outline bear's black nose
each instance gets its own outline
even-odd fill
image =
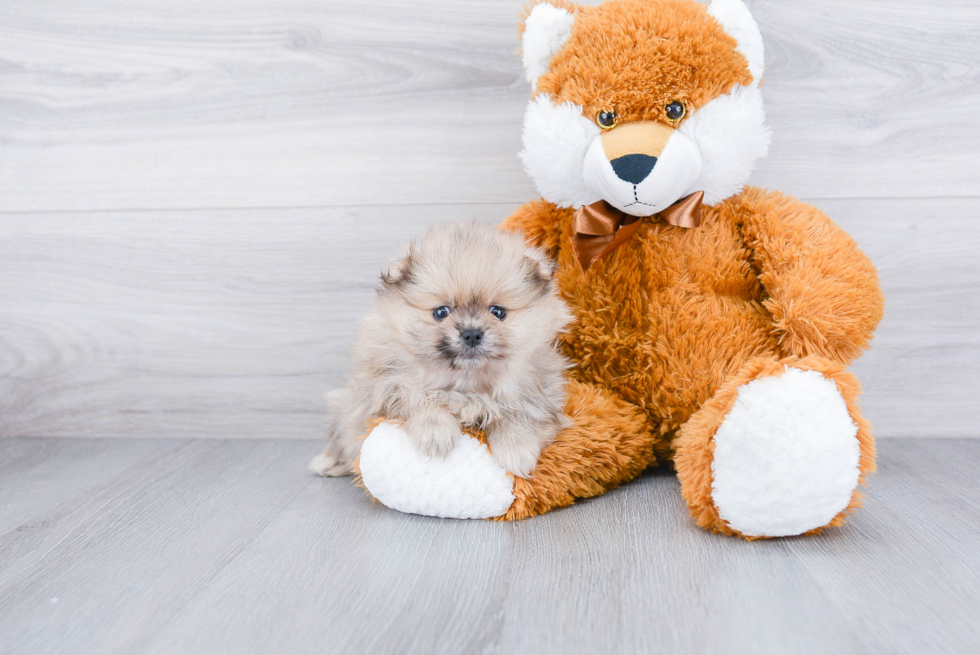
[[[484,334],[483,330],[479,328],[466,328],[460,332],[461,338],[468,347],[475,348],[481,344]]]
[[[655,166],[658,158],[642,154],[631,154],[618,157],[610,162],[614,171],[619,178],[632,184],[638,184],[644,180],[648,176]]]

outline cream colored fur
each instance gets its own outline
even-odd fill
[[[402,424],[423,455],[446,457],[460,438],[461,427],[485,431],[494,458],[511,474],[527,477],[534,468],[541,450],[569,422],[564,415],[566,362],[556,351],[557,334],[571,319],[566,307],[553,291],[551,263],[541,251],[526,246],[523,236],[478,223],[458,223],[436,228],[409,249],[408,255],[394,263],[383,279],[373,310],[362,320],[353,350],[348,387],[331,394],[327,450],[311,462],[311,468],[320,475],[349,475],[359,450],[366,422],[380,416]],[[484,331],[479,347],[466,346],[461,331],[468,328]],[[433,309],[446,306],[452,311],[442,321],[433,317]],[[507,310],[502,320],[489,311],[493,305]]]

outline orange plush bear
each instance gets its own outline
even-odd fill
[[[635,477],[648,466],[673,464],[693,520],[709,530],[751,538],[797,535],[840,524],[858,502],[857,488],[874,468],[874,447],[869,425],[857,409],[858,383],[844,368],[866,348],[884,308],[875,268],[846,233],[815,208],[783,194],[744,186],[757,159],[766,153],[769,141],[759,84],[763,71],[763,39],[741,0],[714,0],[707,8],[690,0],[611,0],[593,8],[549,0],[529,6],[520,25],[523,61],[533,94],[525,116],[523,162],[543,198],[523,206],[505,221],[504,228],[522,230],[530,242],[549,251],[559,263],[555,281],[576,317],[561,342],[570,361],[568,413],[574,424],[545,449],[531,478],[487,484],[499,498],[468,514],[450,507],[462,497],[450,488],[461,479],[482,479],[478,456],[455,462],[454,481],[422,504],[399,500],[414,489],[441,484],[421,469],[402,477],[396,490],[381,489],[387,452],[393,446],[369,435],[360,462],[367,488],[388,505],[407,511],[448,516],[528,517],[602,493]],[[474,467],[461,477],[459,467]]]

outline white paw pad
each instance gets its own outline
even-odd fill
[[[848,505],[859,478],[860,445],[856,438],[857,428],[836,385],[818,372],[789,368],[782,376],[757,379],[740,388],[735,404],[720,426],[714,438],[712,498],[721,518],[734,529],[748,536],[784,536],[797,535],[825,525]]]
[[[404,430],[390,423],[381,423],[369,434],[362,445],[359,466],[363,484],[374,497],[387,507],[403,512],[447,518],[489,518],[504,515],[513,502],[513,480],[493,458],[484,444],[466,434],[462,435],[455,448],[446,458],[428,457],[420,453]]]

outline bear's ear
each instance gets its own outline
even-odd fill
[[[761,33],[748,8],[741,0],[712,0],[707,12],[718,21],[727,33],[737,41],[738,45],[737,50],[748,62],[749,70],[753,78],[753,85],[758,86],[764,72],[764,46]]]
[[[523,20],[518,27],[522,42],[522,59],[527,78],[533,90],[536,86],[539,78],[546,73],[553,58],[564,46],[569,39],[575,18],[575,5],[561,0],[551,0],[555,4],[545,1],[532,5],[526,12]]]

